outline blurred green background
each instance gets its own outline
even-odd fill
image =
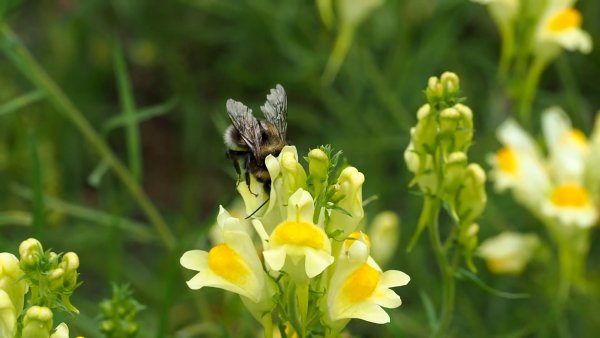
[[[514,111],[496,77],[499,43],[497,30],[484,7],[466,0],[388,0],[359,27],[339,74],[330,85],[320,81],[335,39],[335,30],[325,28],[313,1],[232,0],[110,1],[103,0],[3,1],[9,9],[5,20],[33,56],[125,163],[136,155],[142,161],[139,180],[177,238],[176,250],[168,251],[158,239],[149,221],[112,171],[94,177],[101,159],[75,126],[36,91],[34,86],[3,53],[0,57],[0,105],[31,92],[35,102],[0,116],[0,210],[7,218],[1,223],[0,250],[16,253],[18,243],[35,232],[46,248],[79,253],[82,285],[72,300],[83,314],[67,319],[72,333],[98,338],[97,301],[110,296],[110,281],[131,283],[136,298],[148,307],[140,315],[141,337],[257,337],[259,325],[245,312],[237,296],[215,289],[189,290],[184,282],[192,275],[177,262],[183,251],[195,248],[208,249],[207,228],[214,222],[219,203],[227,207],[236,197],[234,171],[226,156],[221,134],[229,123],[225,109],[226,98],[241,100],[258,112],[269,89],[279,82],[288,92],[288,139],[302,153],[325,143],[343,151],[349,162],[365,174],[364,197],[379,196],[365,208],[367,222],[380,211],[393,210],[401,216],[403,236],[395,258],[387,267],[404,271],[413,278],[408,286],[396,289],[404,304],[391,312],[392,323],[384,326],[354,320],[348,328],[355,337],[420,337],[429,334],[424,299],[439,304],[440,290],[439,272],[425,238],[410,255],[404,251],[419,214],[422,199],[407,188],[410,176],[402,159],[428,77],[450,70],[460,75],[462,91],[474,113],[476,132],[470,158],[488,168],[484,157],[498,148],[494,129]],[[519,277],[491,276],[481,260],[476,261],[481,279],[497,289],[531,294],[527,300],[509,300],[496,297],[467,282],[459,282],[453,329],[447,336],[494,337],[566,336],[558,330],[538,331],[551,325],[547,305],[556,287],[550,246],[546,255],[539,258]],[[563,53],[544,73],[533,111],[535,135],[541,109],[558,104],[569,113],[576,126],[589,134],[595,113],[600,107],[600,2],[587,0],[576,3],[583,15],[583,27],[592,35],[596,49],[591,54]],[[488,208],[481,220],[480,240],[506,229],[535,232],[547,238],[542,226],[507,194],[495,195],[490,184]],[[600,329],[598,297],[573,296],[565,318],[567,337],[590,337]],[[597,228],[593,233],[587,270],[592,279],[600,283],[600,248]],[[127,109],[151,115],[130,130],[117,123]],[[119,216],[137,224],[142,231],[116,225]],[[34,227],[31,215],[43,215],[43,226]],[[127,150],[132,134],[135,154]],[[2,40],[3,49],[15,41]],[[47,195],[40,210],[41,193]]]

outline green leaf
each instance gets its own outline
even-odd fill
[[[489,293],[502,298],[509,299],[525,299],[530,297],[530,295],[525,293],[511,293],[495,289],[484,282],[476,275],[469,271],[463,268],[460,268],[456,271],[455,278],[467,280],[473,283],[478,286],[483,290]]]
[[[435,307],[431,299],[425,291],[421,289],[420,291],[419,289],[419,295],[423,304],[427,318],[428,322],[430,328],[433,329],[438,326],[438,319],[435,311]]]

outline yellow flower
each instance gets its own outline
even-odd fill
[[[369,255],[369,245],[368,237],[358,232],[351,235],[350,239],[346,240],[336,262],[332,275],[327,288],[327,305],[328,319],[332,322],[341,321],[356,318],[380,324],[390,322],[390,316],[381,307],[395,308],[401,305],[401,298],[389,288],[406,285],[410,281],[410,277],[401,271],[391,270],[384,272],[381,269]]]
[[[595,225],[598,219],[598,212],[596,207],[592,202],[590,194],[585,187],[577,184],[563,184],[555,187],[546,201],[542,205],[542,213],[546,216],[557,220],[562,224],[568,226],[577,226],[583,228],[587,228]]]
[[[490,271],[497,274],[517,274],[521,273],[525,266],[532,258],[536,248],[539,244],[539,240],[535,234],[521,234],[507,231],[500,234],[483,242],[479,248],[479,255],[484,258]]]
[[[23,309],[24,301],[24,296],[27,291],[27,286],[25,282],[22,278],[23,274],[19,266],[19,261],[14,255],[7,253],[0,253],[0,337],[13,337],[16,329],[16,322],[17,318]]]
[[[287,218],[274,229],[266,243],[263,253],[267,266],[274,271],[279,271],[283,270],[289,273],[295,278],[312,278],[324,271],[333,261],[331,254],[331,244],[327,235],[321,226],[313,224],[314,205],[312,196],[306,191],[299,188],[289,199],[287,205]],[[303,262],[305,267],[299,267]]]
[[[199,271],[194,277],[187,282],[188,286],[192,289],[199,289],[206,286],[221,288],[238,294],[249,299],[255,303],[263,302],[267,303],[270,297],[268,285],[265,281],[267,277],[250,237],[244,230],[238,219],[231,217],[227,211],[221,207],[218,218],[218,223],[222,227],[224,242],[213,247],[209,252],[198,250],[192,250],[184,253],[180,260],[181,265],[189,269]]]
[[[535,34],[536,48],[537,55],[550,56],[562,48],[572,51],[578,50],[583,53],[589,53],[592,49],[592,41],[590,35],[585,31],[581,29],[582,20],[582,16],[580,12],[572,7],[574,1],[570,0],[548,0],[548,4],[537,25]]]

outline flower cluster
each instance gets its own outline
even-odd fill
[[[467,262],[472,268],[471,257],[477,245],[478,224],[474,223],[484,210],[487,199],[485,191],[486,174],[477,163],[468,163],[467,151],[471,144],[473,135],[473,113],[469,107],[461,103],[462,99],[459,96],[459,77],[454,73],[446,72],[439,78],[431,76],[425,91],[428,102],[417,111],[417,125],[411,129],[411,141],[404,153],[404,157],[408,168],[414,175],[413,184],[417,183],[420,189],[426,195],[426,207],[443,202],[447,205],[451,216],[456,224],[457,238]],[[424,214],[409,247],[413,245],[420,234],[431,219]]]
[[[70,297],[75,289],[79,286],[78,277],[79,258],[76,253],[57,254],[51,251],[44,251],[40,242],[35,239],[31,238],[22,242],[19,247],[20,259],[9,253],[0,253],[0,337],[29,338],[65,338],[69,336],[69,331],[66,324],[62,323],[53,329],[53,309],[59,309],[74,313],[79,313],[77,309],[70,303]],[[25,297],[29,293],[27,305],[25,307]]]
[[[498,128],[497,135],[503,147],[488,157],[492,167],[490,175],[494,181],[496,190],[500,191],[511,190],[515,199],[545,224],[557,246],[563,274],[572,279],[581,279],[589,246],[589,238],[590,228],[598,224],[599,218],[598,206],[600,205],[600,175],[598,170],[600,147],[600,118],[596,118],[596,124],[590,141],[582,131],[572,127],[571,122],[563,110],[558,107],[551,107],[542,113],[542,126],[547,154],[543,153],[534,140],[516,121],[509,119]]]
[[[571,51],[579,51],[583,53],[589,53],[592,48],[592,40],[589,34],[582,29],[582,14],[573,7],[575,0],[550,0],[543,2],[534,2],[528,3],[516,0],[471,0],[487,5],[492,16],[499,26],[501,30],[509,28],[517,28],[516,20],[526,20],[530,24],[533,20],[534,25],[529,24],[533,32],[532,50],[535,55],[551,58],[558,54],[562,48]]]
[[[548,154],[544,155],[532,137],[512,119],[505,121],[498,129],[497,135],[503,147],[488,158],[493,168],[490,174],[498,191],[510,189],[517,200],[546,223],[556,222],[565,227],[588,228],[598,223],[598,207],[600,203],[597,188],[600,184],[596,164],[597,158],[600,129],[600,120],[597,121],[594,133],[594,142],[589,142],[583,131],[573,128],[567,115],[559,107],[552,107],[542,113],[542,126]]]
[[[180,259],[184,267],[200,272],[187,282],[190,288],[197,289],[208,286],[220,288],[239,294],[246,307],[264,327],[266,337],[272,333],[272,318],[278,319],[282,327],[301,336],[336,336],[353,317],[376,323],[386,323],[391,319],[381,307],[394,308],[401,305],[400,297],[389,288],[407,284],[410,278],[401,271],[383,271],[370,255],[371,245],[369,237],[358,229],[364,215],[362,193],[364,175],[353,167],[340,168],[340,153],[332,154],[330,147],[321,147],[310,151],[307,157],[308,173],[300,163],[296,148],[292,146],[285,146],[278,156],[269,155],[265,160],[271,179],[270,190],[251,176],[250,189],[243,182],[237,186],[249,214],[253,215],[252,224],[262,244],[257,250],[252,238],[240,220],[221,207],[217,219],[222,241],[208,251],[194,250],[186,252]]]

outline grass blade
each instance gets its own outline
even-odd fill
[[[36,90],[29,93],[25,94],[13,99],[10,101],[0,106],[0,116],[2,115],[9,114],[15,112],[28,105],[36,102],[44,98],[44,94],[39,90]]]

